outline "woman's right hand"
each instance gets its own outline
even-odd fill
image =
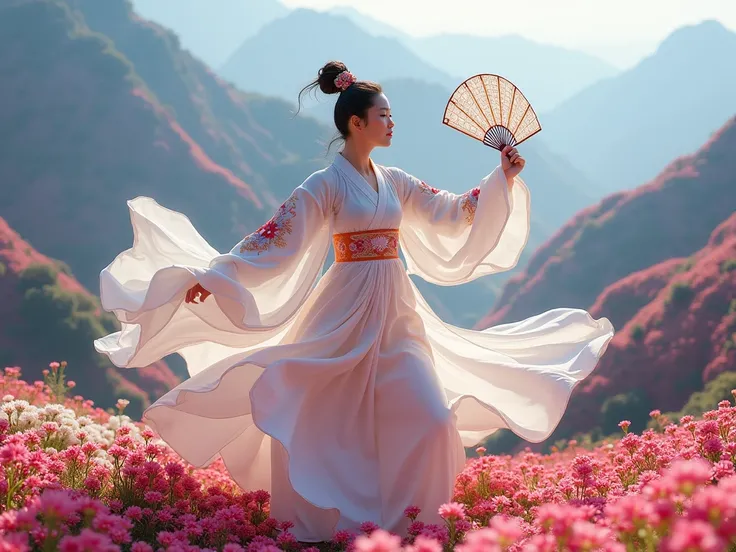
[[[196,299],[198,295],[201,295],[200,303],[204,301],[211,293],[204,288],[201,284],[198,283],[188,290],[185,299],[185,303],[198,303]]]

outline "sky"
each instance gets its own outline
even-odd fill
[[[610,60],[618,65],[628,65],[635,58],[649,53],[663,39],[676,28],[708,19],[717,19],[727,27],[736,31],[736,0],[516,0],[504,2],[496,0],[451,0],[452,9],[447,9],[447,0],[280,0],[289,7],[305,7],[321,10],[337,6],[351,6],[366,14],[416,36],[449,32],[486,35],[519,34],[529,39],[585,50]]]

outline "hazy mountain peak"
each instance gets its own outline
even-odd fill
[[[350,19],[367,32],[376,36],[383,36],[395,38],[402,40],[406,40],[411,38],[407,34],[392,26],[380,20],[366,14],[358,10],[351,6],[337,6],[329,10],[331,13],[344,16]]]
[[[218,66],[247,38],[257,33],[264,25],[289,13],[289,9],[277,0],[218,0],[214,2],[199,0],[132,0],[135,11],[142,16],[174,31],[179,37],[182,45],[210,66]]]
[[[687,52],[701,52],[716,48],[725,42],[736,43],[736,34],[729,30],[720,22],[716,20],[705,20],[699,23],[683,26],[670,33],[662,42],[656,51],[655,55],[680,54]]]

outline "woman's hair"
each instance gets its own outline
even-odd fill
[[[318,72],[318,77],[299,92],[299,109],[301,105],[301,96],[306,91],[310,91],[318,87],[324,94],[334,94],[339,93],[334,110],[334,123],[342,139],[346,139],[349,134],[349,124],[351,117],[355,115],[362,119],[365,119],[367,111],[373,105],[375,97],[382,92],[382,87],[376,82],[357,80],[343,90],[337,87],[335,80],[343,71],[347,71],[346,65],[340,61],[328,61]]]

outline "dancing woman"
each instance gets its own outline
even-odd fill
[[[142,419],[187,461],[202,467],[221,455],[231,476],[244,489],[266,489],[272,493],[272,516],[295,523],[292,531],[300,541],[328,541],[335,530],[354,529],[367,520],[398,534],[406,530],[405,507],[418,506],[422,522],[439,522],[437,507],[451,499],[455,477],[465,464],[464,450],[503,427],[535,443],[547,439],[560,421],[574,386],[592,372],[614,333],[610,323],[579,309],[557,308],[523,320],[478,331],[451,326],[434,314],[408,276],[410,272],[438,285],[458,285],[515,267],[529,234],[530,194],[519,174],[526,163],[515,147],[503,149],[499,165],[463,195],[439,190],[396,167],[384,167],[371,160],[372,149],[391,145],[394,126],[389,100],[377,83],[357,80],[341,62],[329,62],[319,72],[314,84],[324,92],[338,94],[334,119],[345,145],[329,166],[306,177],[269,221],[225,253],[218,253],[198,233],[186,217],[142,196],[128,202],[136,240],[132,248],[121,253],[101,274],[101,303],[122,322],[122,330],[94,342],[118,367],[142,367],[177,351],[186,361],[190,376],[146,410]],[[321,275],[331,245],[336,261]]]

